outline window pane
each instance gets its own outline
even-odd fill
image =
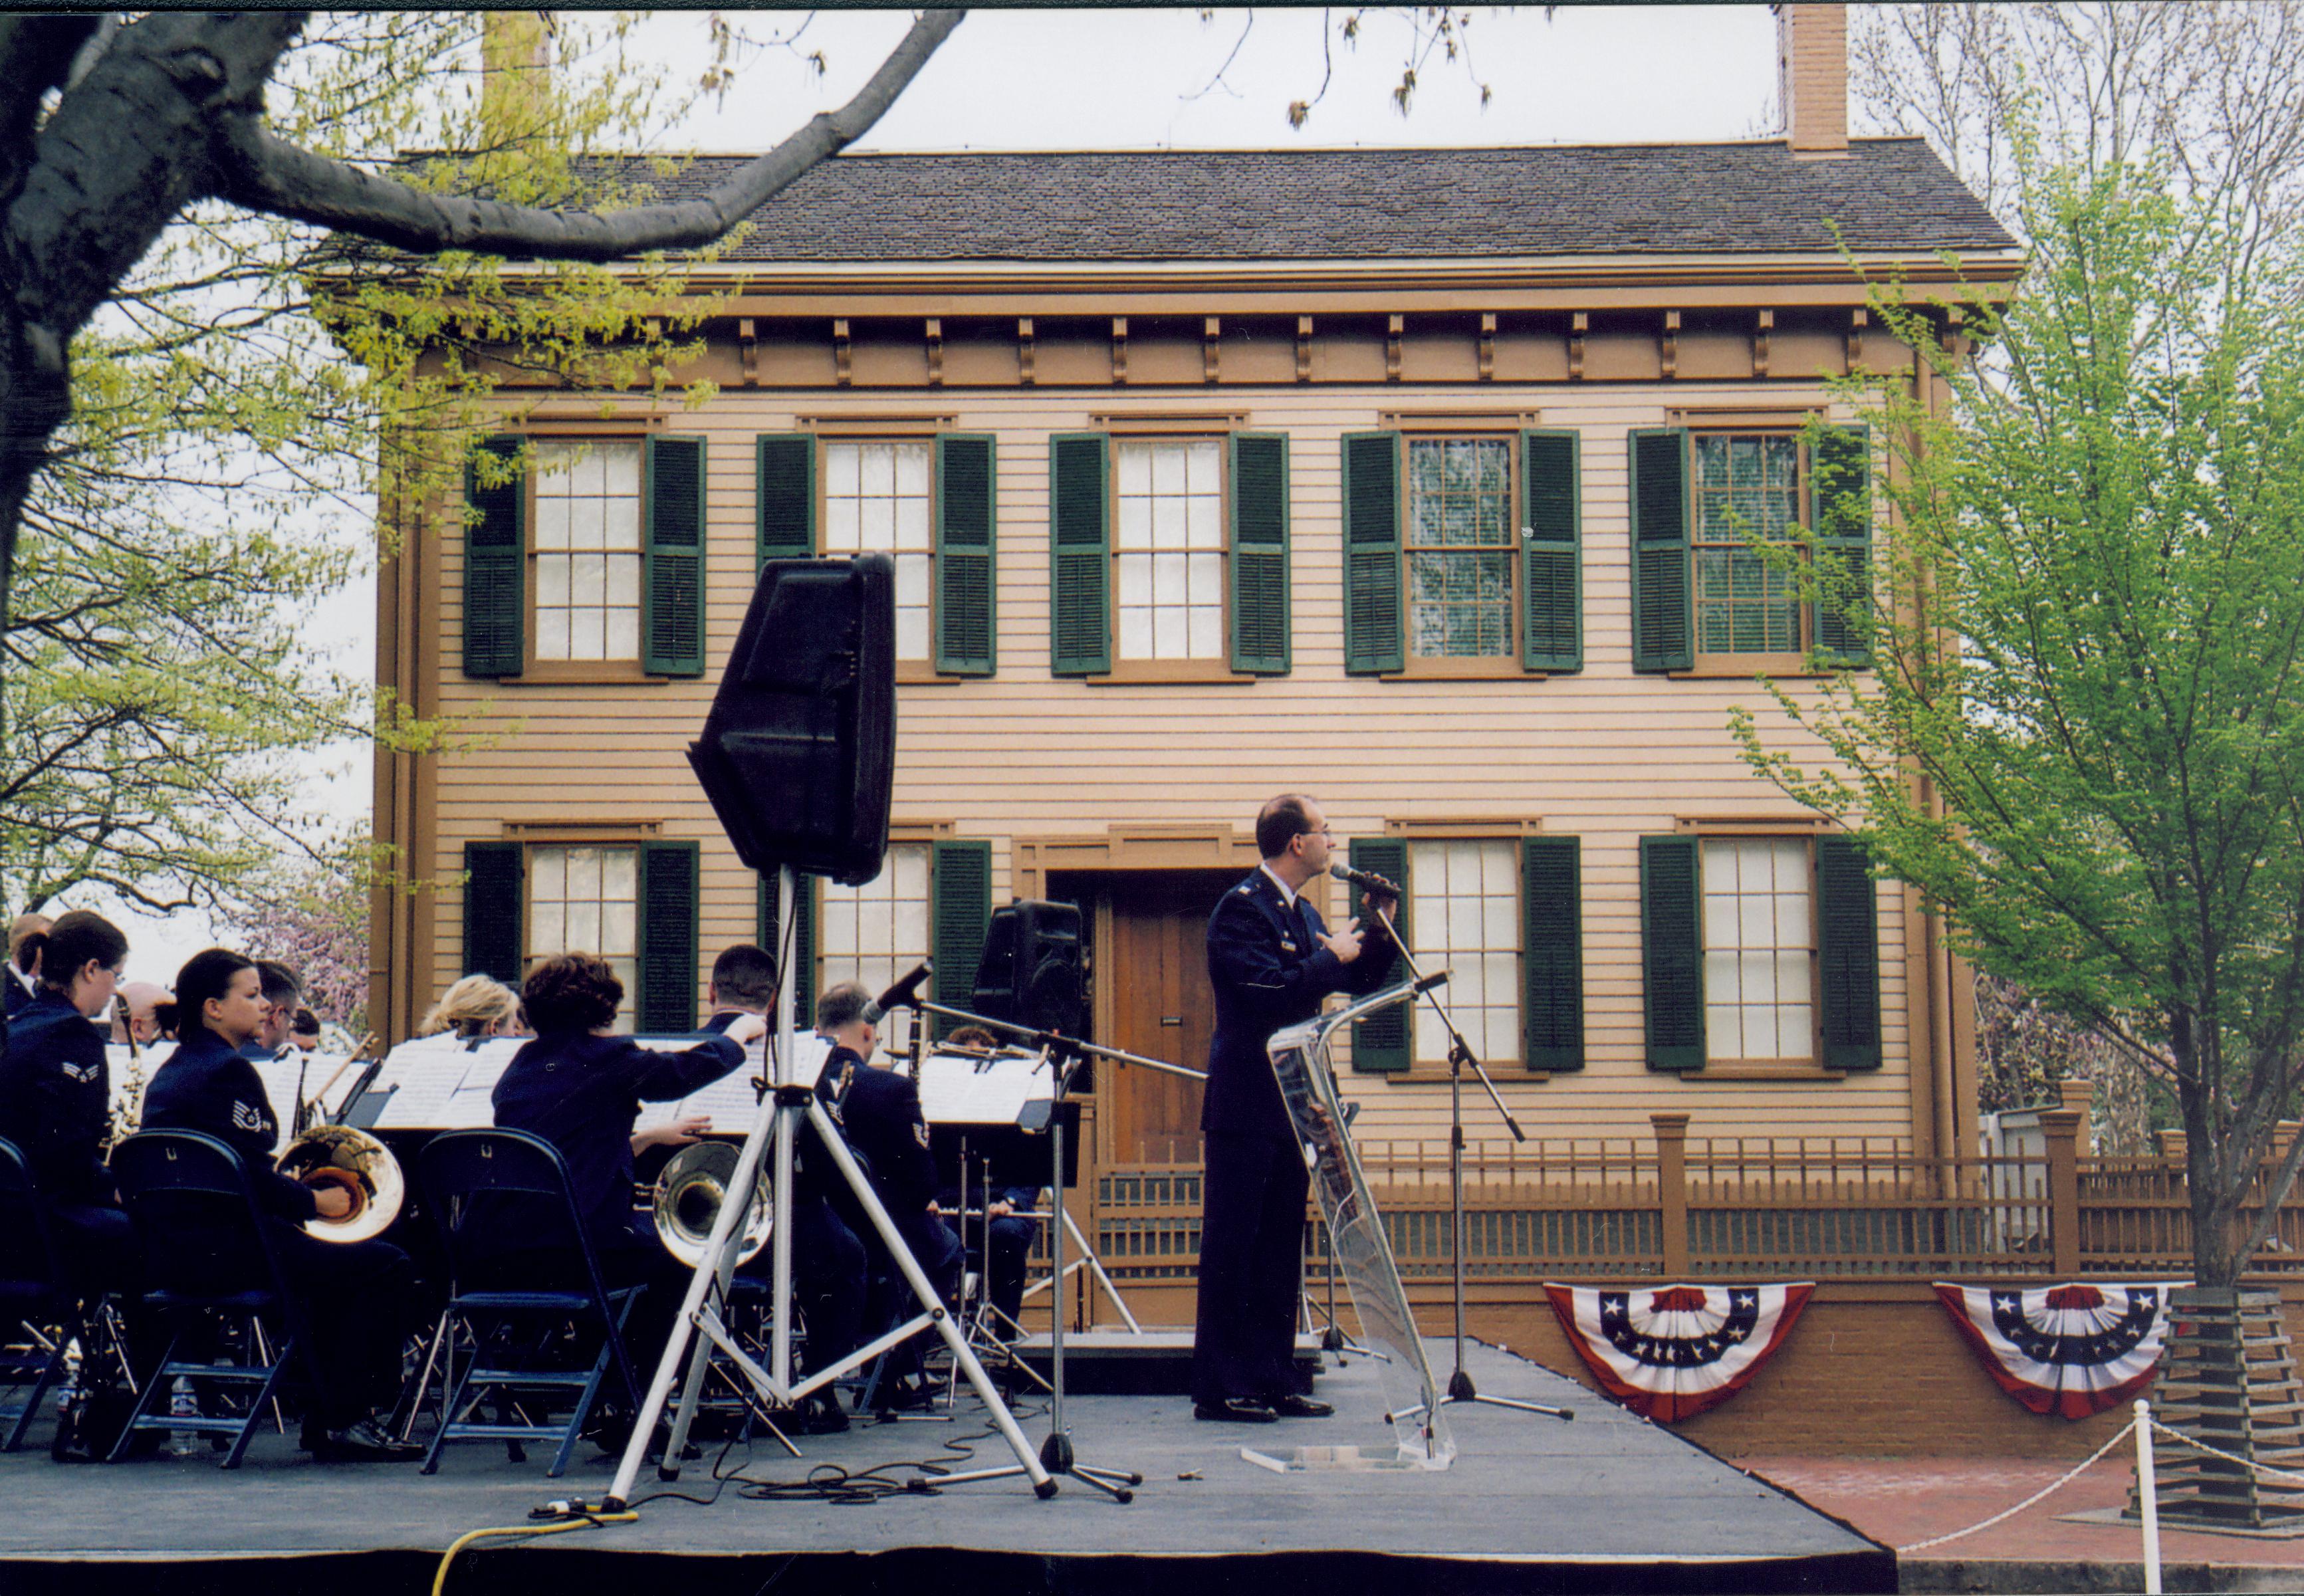
[[[894,509],[893,501],[887,498],[866,497],[859,504],[859,544],[864,552],[894,551]]]
[[[825,445],[825,489],[827,501],[837,498],[852,500],[860,491],[860,449],[854,443],[834,442]]]
[[[539,493],[535,506],[535,548],[539,550],[565,548],[569,535],[569,506],[565,499]]]
[[[573,608],[569,614],[569,658],[575,660],[604,660],[606,657],[605,612],[597,607]]]
[[[1213,440],[1199,440],[1188,446],[1187,489],[1195,496],[1213,496],[1221,489],[1220,446]]]
[[[1410,843],[1408,886],[1416,905],[1419,955],[1427,969],[1447,968],[1452,975],[1446,998],[1468,1040],[1487,1051],[1487,1062],[1512,1056],[1518,1048],[1520,1024],[1519,894],[1519,843],[1509,839],[1448,839]],[[1446,1033],[1420,1016],[1416,1035],[1419,1060],[1438,1063],[1445,1058]]]
[[[1152,542],[1152,509],[1149,498],[1122,496],[1118,504],[1117,531],[1119,547],[1127,549],[1149,548]]]
[[[1714,1059],[1806,1060],[1813,1055],[1807,1015],[1811,981],[1806,884],[1808,845],[1800,839],[1707,839],[1702,845],[1707,1056]]]
[[[570,522],[570,547],[580,550],[597,550],[606,548],[605,507],[598,498],[580,498],[571,501],[568,506]]]
[[[636,610],[611,608],[603,612],[605,622],[602,658],[607,659],[638,659],[640,654],[639,641],[639,617]]]
[[[895,454],[896,472],[895,493],[902,497],[925,502],[928,491],[930,446],[924,442],[906,442],[896,446]]]
[[[866,497],[885,498],[893,496],[895,490],[894,452],[892,446],[884,442],[867,442],[861,446],[860,453],[860,493]]]
[[[606,500],[603,506],[604,524],[603,547],[614,550],[638,551],[641,546],[640,505],[637,498]]]
[[[838,555],[860,552],[860,512],[858,501],[851,497],[835,497],[827,496],[825,505],[825,526],[824,547],[826,554]]]

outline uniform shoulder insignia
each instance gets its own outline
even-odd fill
[[[915,1140],[924,1149],[930,1147],[930,1129],[925,1122],[916,1121],[911,1125]]]
[[[87,1084],[96,1080],[103,1066],[97,1065],[80,1065],[66,1062],[61,1066],[66,1076],[77,1083]]]
[[[232,1121],[236,1127],[252,1133],[260,1133],[267,1128],[267,1118],[261,1108],[235,1099],[232,1111]]]

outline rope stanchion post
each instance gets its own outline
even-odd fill
[[[2139,1398],[2134,1404],[2135,1418],[2132,1426],[2136,1434],[2139,1515],[2141,1524],[2146,1596],[2159,1596],[2163,1590],[2152,1421],[2148,1401]]]

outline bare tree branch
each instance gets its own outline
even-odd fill
[[[554,211],[462,196],[428,193],[342,162],[318,157],[275,137],[253,115],[229,117],[221,132],[228,152],[219,193],[249,208],[350,233],[394,247],[419,251],[455,250],[606,263],[656,250],[701,246],[718,238],[815,165],[868,131],[967,14],[961,11],[932,11],[921,16],[863,89],[837,112],[820,114],[779,146],[735,171],[701,199],[609,213]]]

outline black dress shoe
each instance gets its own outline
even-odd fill
[[[301,1436],[301,1447],[319,1461],[340,1463],[405,1463],[422,1458],[425,1447],[394,1439],[371,1419],[362,1419],[343,1428],[325,1430],[308,1424]]]
[[[1256,1398],[1234,1397],[1217,1403],[1196,1403],[1193,1411],[1194,1419],[1201,1421],[1268,1423],[1276,1422],[1278,1415],[1270,1405]]]
[[[1335,1412],[1333,1405],[1299,1395],[1290,1394],[1272,1399],[1270,1406],[1275,1417],[1314,1418],[1331,1416]]]

